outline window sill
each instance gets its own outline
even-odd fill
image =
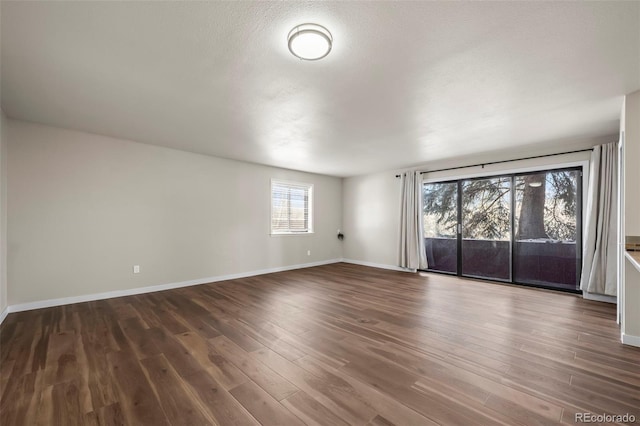
[[[271,238],[272,237],[289,236],[300,236],[311,235],[315,233],[313,232],[303,232],[295,233],[291,232],[293,233],[270,233]]]

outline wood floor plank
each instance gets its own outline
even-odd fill
[[[195,373],[185,378],[186,383],[190,386],[193,392],[197,396],[204,406],[219,425],[224,426],[257,425],[259,424],[255,419],[232,395],[212,377],[209,374]]]
[[[337,368],[341,367],[348,363],[348,359],[344,358],[343,354],[341,350],[336,350],[335,342],[340,341],[340,338],[327,337],[327,332],[323,329],[318,332],[314,331],[306,332],[294,337],[287,336],[283,339],[291,343],[294,343],[303,349],[305,353],[321,359],[325,362]],[[343,340],[347,336],[342,336]]]
[[[48,327],[40,331],[33,328],[23,327],[20,335],[17,335],[15,340],[6,345],[8,348],[2,363],[6,362],[13,361],[13,366],[10,378],[34,372],[33,365],[34,353],[41,342],[45,341],[44,350],[48,348],[48,341],[51,331]],[[46,339],[41,338],[43,333],[47,335]],[[42,369],[47,366],[45,361],[45,365]]]
[[[86,381],[91,401],[91,405],[94,411],[101,407],[111,405],[117,402],[117,389],[107,361],[107,354],[110,350],[104,346],[98,336],[104,336],[109,333],[105,331],[97,336],[91,333],[83,331],[80,337],[84,355],[84,361],[82,367],[87,374]]]
[[[2,398],[2,394],[4,390],[6,383],[12,374],[14,365],[16,360],[8,360],[0,363],[0,399]]]
[[[305,423],[310,426],[314,425],[323,426],[348,426],[348,424],[338,417],[330,410],[308,395],[304,391],[300,391],[284,399],[281,403]]]
[[[147,330],[146,325],[138,316],[119,321],[122,331],[127,338],[133,350],[137,353],[139,358],[143,358],[156,355],[162,353],[156,345]]]
[[[151,328],[156,327],[166,329],[172,334],[182,333],[188,331],[187,325],[177,320],[174,316],[170,314],[170,310],[163,305],[158,305],[149,298],[144,296],[135,296],[137,303],[133,306],[142,320]]]
[[[84,415],[84,423],[88,426],[109,426],[126,425],[127,423],[119,403],[114,403],[100,408],[97,412],[91,412]]]
[[[183,346],[188,349],[192,356],[198,361],[201,366],[209,372],[215,379],[219,383],[228,390],[248,381],[250,379],[227,358],[220,353],[214,346],[197,333],[193,332],[187,332],[176,336]]]
[[[290,344],[286,341],[277,337],[269,332],[261,328],[257,329],[249,325],[244,322],[233,319],[230,319],[226,321],[237,329],[242,330],[242,333],[245,334],[261,344],[268,347],[288,359],[293,361],[305,355],[303,351]],[[254,349],[250,349],[249,351],[257,349],[255,346]]]
[[[401,402],[386,394],[382,390],[371,387],[357,379],[345,374],[340,370],[313,356],[309,355],[294,362],[329,385],[329,389],[339,397],[342,391],[351,397],[358,399],[374,413],[378,413],[374,418],[380,415],[389,421],[398,425],[433,425],[437,424]],[[317,401],[322,398],[314,397]]]
[[[53,408],[52,413],[51,424],[82,425],[82,421],[84,416],[84,412],[81,401],[80,380],[74,380],[56,384],[52,388],[52,404]]]
[[[176,318],[176,319],[185,323],[189,325],[189,329],[195,332],[205,339],[213,338],[221,335],[221,333],[213,327],[205,322],[202,318],[194,315],[193,313],[189,312],[179,311],[181,312],[173,312],[170,314]]]
[[[128,423],[133,425],[138,424],[143,424],[166,425],[170,424],[162,409],[160,404],[139,363],[136,355],[131,352],[111,352],[107,357],[110,368],[115,378],[118,388],[119,394],[118,399]]]
[[[631,392],[623,387],[612,384],[605,381],[595,379],[591,379],[578,375],[571,376],[570,385],[595,394],[600,394],[618,401],[624,401],[625,404],[635,407],[640,407],[640,392]]]
[[[198,360],[191,355],[188,348],[185,348],[176,337],[159,328],[152,328],[147,331],[150,338],[173,367],[181,376],[185,377],[197,372],[203,372],[204,366]]]
[[[52,334],[49,340],[47,352],[47,362],[44,370],[45,374],[45,382],[48,386],[79,378],[79,366],[76,351],[76,335],[74,331],[63,332]]]
[[[54,411],[60,411],[59,408],[54,407],[53,390],[53,386],[47,386],[42,388],[41,388],[39,392],[34,393],[35,398],[32,404],[30,404],[29,410],[26,414],[24,424],[45,425],[49,425],[53,423]],[[75,418],[65,419],[71,423],[77,422]]]
[[[33,414],[31,417],[27,416],[39,408],[36,402],[41,393],[46,387],[42,378],[44,372],[37,372],[11,378],[3,395],[2,401],[0,403],[0,425],[25,424],[26,419],[33,423]]]
[[[339,387],[327,382],[269,349],[264,348],[254,353],[255,357],[302,390],[336,413],[348,423],[353,424],[364,424],[376,414],[375,409],[354,395],[351,391],[351,386]]]
[[[217,330],[226,337],[247,351],[252,351],[263,347],[263,345],[224,320],[219,319],[212,316],[205,316],[201,318],[205,323]]]
[[[108,300],[111,306],[115,313],[116,320],[140,319],[138,314],[131,304],[133,301],[133,299],[121,298],[116,298]]]
[[[224,336],[221,336],[210,340],[211,343],[220,354],[229,360],[245,374],[274,398],[279,401],[297,393],[299,389],[262,363],[254,359],[248,353]]]
[[[304,423],[284,406],[274,399],[257,385],[253,382],[249,381],[232,389],[230,392],[263,426],[303,426]]]
[[[213,420],[203,413],[200,407],[194,400],[193,396],[184,383],[180,379],[164,356],[161,354],[155,356],[149,357],[141,361],[142,366],[146,369],[147,375],[152,386],[160,402],[161,407],[169,421],[173,425],[204,425],[212,422]]]
[[[378,415],[368,423],[367,426],[394,426],[396,425],[385,418],[379,415]]]
[[[375,388],[387,391],[391,390],[393,396],[406,391],[414,400],[421,397],[412,392],[415,388],[430,401],[423,403],[432,412],[439,411],[441,415],[451,417],[466,411],[466,417],[474,417],[473,412],[483,412],[477,408],[488,398],[489,393],[476,386],[473,381],[467,382],[458,380],[453,386],[447,385],[450,381],[446,374],[433,375],[440,367],[437,363],[423,364],[422,368],[408,369],[405,360],[398,363],[390,363],[373,358],[370,354],[375,353],[375,348],[364,343],[354,344],[353,337],[340,342],[345,353],[350,353],[350,357],[355,360],[353,366],[348,364],[340,370],[359,379],[372,384]],[[455,414],[445,408],[449,399],[449,405],[454,405],[458,399],[464,399],[465,395],[468,399],[464,406],[458,408]],[[505,425],[510,423],[496,413],[488,413],[491,420],[497,422],[502,421]],[[428,375],[427,371],[433,372],[428,381],[420,383],[419,375]],[[466,390],[475,392],[464,394],[459,390]],[[413,407],[420,412],[422,407]],[[354,366],[358,366],[357,370],[352,370]],[[452,369],[449,373],[456,371]]]
[[[165,291],[9,314],[0,327],[0,425],[145,425],[186,424],[251,425],[265,424],[368,425],[382,426],[472,424],[521,425],[574,424],[576,414],[632,414],[640,418],[640,348],[620,345],[615,305],[585,300],[575,295],[425,273],[411,274],[340,263]]]
[[[485,406],[495,411],[500,412],[526,425],[537,425],[541,426],[557,424],[561,420],[562,410],[558,413],[556,417],[556,413],[548,413],[557,418],[552,419],[544,415],[538,414],[539,410],[532,411],[527,409],[524,405],[517,403],[512,400],[495,395],[491,395],[485,403]]]
[[[448,424],[470,424],[477,417],[467,404],[452,402],[442,395],[432,392],[423,392],[417,391],[413,388],[416,378],[401,371],[401,369],[377,362],[362,365],[356,364],[348,364],[341,369],[345,373],[389,394],[402,401],[406,405],[436,422],[444,422]]]

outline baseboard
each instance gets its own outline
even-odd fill
[[[586,293],[588,292],[583,291],[583,298],[587,300],[591,300],[596,301],[617,304],[617,297],[615,296],[603,295],[591,293]]]
[[[312,267],[342,262],[342,259],[331,259],[329,260],[286,266],[257,270],[246,272],[184,281],[159,285],[120,290],[76,296],[44,300],[13,305],[8,306],[0,315],[0,324],[9,313],[18,312],[51,307],[119,297],[135,295],[204,284],[248,277],[272,273]]]
[[[633,346],[640,347],[640,336],[635,336],[622,333],[621,339],[622,343],[628,345]]]
[[[8,306],[1,312],[0,313],[0,324],[2,324],[2,323],[9,313],[9,306]]]
[[[415,269],[403,268],[398,266],[368,262],[364,261],[349,259],[344,259],[343,257],[342,262],[347,263],[377,268],[390,270],[404,272],[412,272],[414,273],[418,271]]]

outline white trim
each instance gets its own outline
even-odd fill
[[[343,259],[332,259],[328,260],[296,265],[277,267],[240,273],[210,277],[166,284],[129,289],[98,293],[69,297],[44,300],[13,305],[8,306],[0,316],[0,324],[8,313],[18,312],[77,303],[141,294],[197,285],[217,282],[279,272],[337,263],[341,262]]]
[[[404,272],[409,272],[414,273],[418,270],[414,269],[403,268],[398,266],[383,264],[369,262],[357,260],[349,259],[344,259],[340,260],[345,263],[355,264],[358,265],[377,268],[390,270]]]
[[[626,252],[624,218],[625,203],[624,196],[624,192],[625,188],[624,183],[624,130],[621,128],[618,144],[618,208],[617,216],[618,224],[618,242],[617,289],[617,312],[616,319],[618,324],[622,327],[622,321],[624,305],[624,293],[623,289],[624,281],[625,260],[624,253]],[[624,99],[623,102],[623,107],[622,118],[624,115]]]
[[[622,343],[626,345],[637,346],[635,347],[640,347],[640,336],[635,336],[627,334],[622,333],[621,338]]]
[[[592,293],[590,293],[583,291],[583,299],[608,303],[617,304],[617,298],[616,296],[604,295]]]
[[[9,313],[10,312],[9,308],[11,307],[7,306],[1,313],[0,311],[0,324],[2,324],[2,323]]]

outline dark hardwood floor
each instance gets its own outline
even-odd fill
[[[0,328],[1,425],[217,424],[222,425],[405,425],[542,424],[573,423],[577,412],[631,414],[640,422],[640,349],[620,345],[614,305],[582,300],[574,295],[426,274],[408,274],[345,264],[325,266],[141,295],[10,314]]]

